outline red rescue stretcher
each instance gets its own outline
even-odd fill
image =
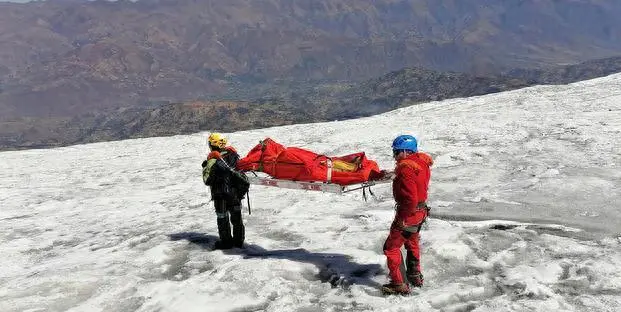
[[[249,151],[246,157],[239,159],[236,170],[253,173],[247,176],[251,184],[284,188],[327,192],[339,194],[362,189],[365,196],[365,189],[377,184],[387,183],[392,180],[392,174],[382,174],[376,162],[367,158],[364,152],[360,152],[344,156],[334,157],[318,154],[304,149],[293,147],[286,147],[267,137]]]

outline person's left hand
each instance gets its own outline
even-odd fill
[[[404,238],[409,239],[414,233],[409,230],[406,230],[406,228],[408,228],[404,221],[397,218],[395,218],[392,225],[392,229],[395,229],[399,231]]]
[[[405,225],[404,221],[398,218],[395,218],[391,226],[393,229],[402,230],[404,229],[406,225]]]

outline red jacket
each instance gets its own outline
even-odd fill
[[[431,172],[430,168],[433,163],[432,159],[429,155],[419,152],[410,155],[403,159],[398,160],[395,170],[396,177],[393,182],[393,196],[398,206],[396,221],[401,222],[406,225],[412,225],[420,223],[427,212],[423,209],[417,208],[418,204],[426,201]]]

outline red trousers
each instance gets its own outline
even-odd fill
[[[403,273],[400,268],[403,261],[402,257],[401,248],[404,244],[406,251],[406,260],[405,264],[408,275],[417,272],[421,272],[420,263],[420,253],[419,238],[420,236],[418,232],[406,232],[395,227],[392,227],[389,235],[384,244],[384,253],[387,258],[387,266],[389,270],[389,275],[392,282],[396,284],[400,284],[404,282]],[[421,224],[426,216],[426,212],[420,220]]]

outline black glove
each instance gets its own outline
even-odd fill
[[[207,166],[208,161],[206,160],[204,160],[201,165],[203,169],[204,168]]]

